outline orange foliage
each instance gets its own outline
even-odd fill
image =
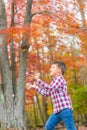
[[[55,60],[63,60],[67,65],[70,69],[74,69],[78,70],[79,68],[82,64],[86,65],[87,57],[87,21],[85,20],[83,21],[84,25],[83,27],[82,25],[82,21],[77,17],[76,13],[76,11],[78,15],[78,5],[77,3],[72,1],[68,2],[68,0],[65,4],[64,0],[59,1],[59,0],[52,1],[50,0],[38,0],[40,1],[33,0],[33,4],[31,9],[33,16],[31,22],[26,25],[24,24],[25,12],[25,6],[26,4],[24,0],[15,0],[14,17],[14,26],[10,27],[12,15],[11,12],[11,4],[12,0],[9,0],[9,2],[7,6],[7,27],[9,27],[5,30],[0,31],[0,35],[4,33],[9,35],[8,36],[6,40],[8,44],[8,46],[10,46],[10,42],[12,38],[14,42],[14,47],[16,58],[17,68],[17,72],[18,74],[19,64],[19,51],[21,43],[23,38],[26,39],[26,35],[28,37],[28,41],[31,47],[28,54],[27,61],[27,67],[26,82],[30,81],[29,80],[28,77],[31,70],[34,71],[39,71],[45,73],[49,73],[49,67],[50,67],[49,63]],[[67,45],[66,43],[67,39],[62,36],[67,35],[68,38],[71,35],[75,36],[75,38],[79,38],[80,40],[80,50],[78,47],[79,53],[76,55],[74,55],[73,52],[75,48],[74,48],[72,52],[72,48],[70,49],[69,49],[71,44],[67,42]],[[34,89],[27,89],[26,87],[26,94],[25,92],[26,98],[27,100],[32,99],[35,94],[35,93]],[[82,10],[86,8],[86,4],[82,4],[81,6]],[[10,59],[10,51],[8,52],[9,56],[9,61]],[[57,35],[61,32],[61,36]],[[53,23],[52,28],[51,28],[51,23],[52,25]],[[69,8],[72,7],[72,10]],[[50,32],[50,27],[51,29],[51,31]],[[80,55],[81,53],[82,57]]]
[[[33,88],[26,88],[25,91],[25,95],[27,100],[32,99],[33,99],[33,97],[36,93],[35,89]]]

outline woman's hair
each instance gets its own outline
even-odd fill
[[[60,68],[61,68],[63,76],[66,70],[66,66],[64,62],[60,61],[56,61],[51,64],[55,64]]]

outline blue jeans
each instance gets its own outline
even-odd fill
[[[67,130],[76,130],[74,123],[73,115],[72,114],[72,110],[66,109],[65,109],[60,112],[56,114],[51,114],[51,115],[46,123],[45,128],[45,130],[54,130],[55,126],[61,121],[64,122],[65,126]]]

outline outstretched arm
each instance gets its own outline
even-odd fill
[[[50,92],[49,89],[47,89],[43,87],[37,86],[35,82],[34,83],[32,86],[31,84],[29,88],[36,88],[34,89],[42,95],[45,96],[50,96]]]
[[[48,84],[43,81],[39,79],[36,81],[36,85],[40,87],[42,87],[48,89],[49,91],[54,90],[58,89],[56,90],[58,90],[62,87],[60,86],[66,86],[66,82],[62,76],[59,76],[57,77],[53,80],[52,80],[50,84]],[[63,87],[65,88],[67,87]]]

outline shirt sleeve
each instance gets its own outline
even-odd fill
[[[50,96],[50,91],[48,89],[36,86],[35,90],[36,88],[36,92],[37,90],[41,95],[46,96],[48,96],[46,97]]]
[[[60,76],[59,75],[56,79],[52,80],[53,81],[49,84],[48,84],[43,81],[39,79],[36,84],[40,87],[42,87],[48,89],[50,92],[53,88],[54,89],[62,88],[60,87],[66,85],[66,83],[64,79],[65,78],[63,78]]]

